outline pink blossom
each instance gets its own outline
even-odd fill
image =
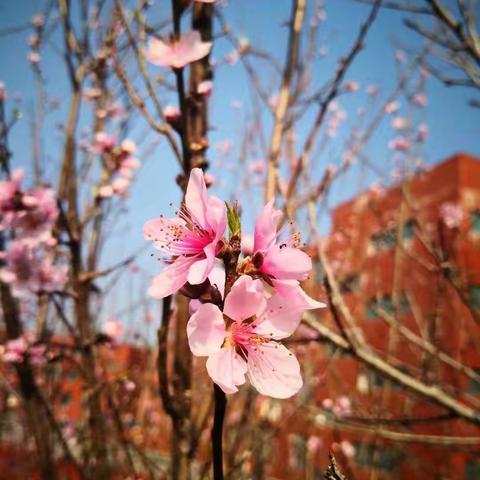
[[[6,100],[5,99],[5,84],[2,82],[0,82],[0,101]]]
[[[116,143],[115,137],[109,135],[105,132],[98,132],[95,136],[95,144],[94,149],[99,153],[103,153],[109,151],[113,149]]]
[[[353,458],[355,454],[356,450],[354,445],[350,442],[347,440],[342,440],[339,445],[341,452],[348,458]]]
[[[102,332],[113,340],[118,340],[118,339],[121,335],[123,332],[123,327],[118,320],[117,320],[113,318],[109,318],[103,323],[102,328]]]
[[[345,83],[345,90],[348,92],[356,92],[359,90],[360,86],[359,82],[350,80]]]
[[[30,360],[32,364],[38,366],[43,364],[45,360],[46,345],[41,344],[30,345],[28,352]]]
[[[37,14],[32,17],[31,22],[33,26],[39,28],[43,27],[45,23],[45,19],[44,15],[40,14]]]
[[[253,162],[248,165],[248,169],[253,173],[257,174],[261,174],[264,173],[265,169],[265,161],[260,159]]]
[[[234,50],[225,55],[225,59],[227,63],[231,65],[235,65],[238,61],[240,59],[240,55],[238,51],[239,50]]]
[[[86,88],[83,92],[83,96],[86,102],[91,101],[98,99],[101,95],[101,90],[97,88]]]
[[[176,107],[172,105],[167,105],[164,110],[163,113],[167,121],[171,121],[180,117],[182,115],[181,114],[180,110]]]
[[[129,155],[133,155],[137,151],[137,147],[134,141],[133,141],[129,139],[125,139],[120,143],[121,150],[125,153]]]
[[[411,145],[409,141],[404,137],[397,137],[389,141],[388,145],[389,149],[393,150],[402,151],[408,151]]]
[[[254,239],[253,235],[249,234],[242,234],[241,242],[241,246],[242,254],[245,256],[253,255]]]
[[[312,268],[311,258],[304,252],[299,249],[300,239],[299,232],[295,233],[283,240],[279,240],[279,233],[277,229],[277,224],[282,214],[280,210],[275,210],[273,200],[265,204],[258,217],[255,225],[254,240],[254,252],[251,258],[244,260],[246,269],[252,268],[260,274],[263,279],[275,287],[278,293],[304,309],[320,308],[326,305],[310,298],[299,286],[299,281],[305,280]]]
[[[188,64],[201,59],[209,54],[212,46],[212,42],[203,42],[199,31],[191,31],[182,35],[179,40],[174,40],[169,42],[153,37],[150,39],[147,51],[145,53],[147,60],[151,63],[158,66],[165,66],[179,69],[184,67]]]
[[[340,418],[346,416],[351,415],[352,411],[351,410],[351,403],[350,399],[346,396],[341,396],[336,399],[336,400],[332,408],[332,412],[338,417]]]
[[[421,108],[423,108],[427,106],[427,98],[425,94],[421,93],[418,93],[414,95],[413,100],[416,105]]]
[[[207,80],[200,82],[197,87],[197,94],[199,95],[208,97],[212,92],[213,88],[213,82],[210,80]]]
[[[10,363],[21,363],[24,359],[24,355],[28,349],[28,345],[24,337],[19,337],[12,340],[7,341],[5,345],[4,351],[2,357],[3,361]]]
[[[333,400],[330,398],[325,398],[322,402],[322,407],[327,410],[331,410],[333,408],[334,404]]]
[[[98,196],[102,198],[109,198],[113,196],[114,192],[113,187],[110,185],[103,185],[105,186],[101,186],[98,191]]]
[[[226,299],[223,313],[214,304],[202,304],[192,316],[187,325],[187,333],[191,351],[196,356],[209,356],[206,365],[208,373],[214,382],[226,393],[234,393],[238,391],[238,386],[244,384],[246,374],[252,385],[262,394],[278,398],[288,398],[298,392],[303,383],[297,359],[288,349],[276,341],[290,336],[299,324],[303,312],[283,301],[279,296],[275,295],[266,300],[262,282],[243,275],[236,281]]]
[[[113,181],[111,185],[113,189],[114,193],[122,197],[126,196],[131,183],[129,178],[126,178],[125,176],[122,176],[118,177]]]
[[[314,435],[310,436],[307,442],[307,447],[308,451],[312,454],[314,454],[319,451],[323,444],[323,440],[318,436],[317,435]]]
[[[46,253],[43,249],[35,248],[28,241],[22,240],[16,240],[11,242],[8,249],[4,254],[4,259],[5,264],[0,269],[0,279],[6,283],[12,284],[13,288],[13,292],[16,296],[20,296],[24,291],[29,291],[35,293],[56,291],[62,289],[68,278],[67,274],[68,272],[66,265],[54,264],[54,257]]]
[[[225,205],[219,198],[207,195],[207,189],[202,170],[195,167],[191,172],[187,188],[184,205],[178,210],[176,218],[167,219],[162,216],[157,219],[150,220],[144,226],[144,233],[146,238],[154,241],[154,247],[176,258],[154,279],[148,293],[156,298],[162,298],[177,291],[187,282],[193,285],[202,284],[207,278],[223,292],[225,277],[224,269],[215,260],[217,250],[221,244],[226,226],[226,210]]]
[[[450,202],[446,202],[441,205],[440,210],[440,216],[446,226],[451,229],[458,228],[461,224],[465,216],[464,210],[457,204]]]
[[[392,120],[391,124],[393,129],[400,130],[405,129],[408,125],[408,121],[406,118],[402,117],[396,117]]]
[[[388,103],[384,106],[384,109],[385,113],[389,114],[397,112],[400,108],[400,103],[397,101],[393,101]]]
[[[425,123],[421,123],[418,127],[417,135],[416,138],[418,142],[423,142],[428,139],[428,134],[429,132],[428,127]]]
[[[28,53],[27,58],[28,61],[33,64],[37,64],[40,62],[41,58],[39,53],[35,51],[32,51]]]

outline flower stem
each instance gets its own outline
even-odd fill
[[[223,426],[227,400],[224,392],[214,383],[214,399],[215,403],[214,422],[211,434],[212,446],[213,474],[213,480],[223,480],[224,476],[223,475]]]

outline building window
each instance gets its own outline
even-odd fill
[[[345,277],[343,281],[340,282],[340,289],[341,293],[350,293],[354,291],[358,288],[360,279],[358,275],[350,275],[346,277]]]
[[[468,393],[475,395],[480,395],[480,383],[474,380],[475,379],[470,379],[468,387]],[[480,375],[480,368],[476,368],[475,371],[476,373]]]
[[[303,470],[306,468],[306,441],[301,435],[297,434],[292,434],[289,436],[290,450],[290,467]]]
[[[471,460],[466,463],[464,475],[464,480],[478,480],[480,477],[480,460]]]
[[[357,464],[368,467],[373,467],[384,470],[392,470],[403,462],[403,453],[400,451],[392,447],[384,448],[378,448],[370,444],[360,443],[356,445],[355,460]]]
[[[374,252],[385,251],[392,249],[396,244],[396,233],[395,229],[389,229],[384,231],[377,233],[371,235],[370,239],[370,243]]]
[[[471,231],[476,234],[480,234],[480,210],[476,210],[471,213]]]
[[[386,294],[381,297],[371,299],[368,303],[366,309],[366,319],[374,319],[379,317],[381,312],[385,312],[390,315],[392,315],[395,313],[395,309],[393,299],[391,295]],[[398,309],[399,313],[404,313],[410,310],[408,299],[405,294],[401,293],[398,297]]]
[[[415,233],[416,223],[415,219],[409,219],[403,226],[402,233],[404,241],[405,240],[411,240],[415,237]]]
[[[476,310],[480,310],[480,285],[473,285],[468,287],[467,300],[470,307]]]

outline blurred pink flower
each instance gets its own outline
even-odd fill
[[[428,127],[425,123],[421,123],[418,127],[417,135],[416,138],[418,142],[423,142],[427,140],[429,131],[428,128]]]
[[[45,23],[45,19],[44,15],[40,14],[37,14],[32,17],[31,22],[33,26],[38,28],[43,27]]]
[[[24,355],[28,349],[28,345],[24,337],[20,337],[6,342],[2,356],[3,361],[10,363],[21,363],[24,359]]]
[[[402,117],[394,117],[396,118],[392,119],[391,125],[393,129],[400,130],[405,129],[408,125],[408,121],[406,118]]]
[[[389,149],[393,150],[402,151],[406,151],[410,149],[411,145],[409,141],[404,137],[397,137],[389,141],[388,145]]]
[[[236,281],[226,299],[223,313],[214,304],[202,304],[191,317],[187,325],[187,332],[190,348],[195,356],[209,356],[206,364],[208,373],[212,379],[227,394],[238,392],[238,386],[244,384],[246,374],[253,386],[262,394],[278,398],[288,398],[297,393],[303,384],[298,361],[292,353],[277,341],[290,336],[298,326],[303,312],[292,308],[275,295],[266,300],[262,282],[243,275]],[[227,330],[225,323],[224,315],[231,321]]]
[[[336,399],[334,404],[332,408],[332,412],[338,417],[340,418],[344,416],[349,416],[352,412],[351,407],[351,403],[350,399],[346,396],[341,396]]]
[[[311,435],[313,436],[310,436],[307,442],[307,448],[310,453],[313,454],[317,453],[321,448],[323,445],[323,441],[320,437],[316,435]]]
[[[147,60],[151,63],[158,66],[165,66],[179,69],[208,55],[212,46],[212,42],[206,42],[202,41],[199,31],[191,31],[180,36],[180,39],[167,42],[154,37],[150,39],[147,51],[145,53]]]
[[[200,82],[197,87],[197,94],[203,96],[208,96],[212,93],[213,87],[213,82],[210,80],[207,80]]]
[[[28,53],[27,58],[28,61],[33,64],[37,64],[40,62],[41,58],[41,57],[39,53],[35,51],[32,51]]]
[[[264,173],[265,169],[265,160],[260,159],[253,162],[248,165],[248,169],[253,173],[258,174]]]
[[[421,93],[418,93],[414,95],[413,100],[416,105],[421,108],[423,108],[427,106],[427,98],[425,94]]]
[[[218,245],[222,241],[226,226],[226,210],[224,202],[213,196],[209,197],[202,170],[195,167],[191,172],[185,197],[185,204],[177,211],[177,217],[170,219],[162,217],[146,222],[144,226],[145,238],[153,241],[156,248],[176,258],[173,262],[154,278],[153,283],[149,290],[150,295],[156,298],[162,298],[179,290],[187,281],[193,285],[201,284],[208,278],[222,291],[225,279],[225,273],[215,260]]]
[[[397,101],[394,101],[387,103],[384,108],[384,111],[388,114],[394,113],[398,111],[400,108],[400,103]]]
[[[446,202],[441,205],[440,210],[440,216],[446,226],[451,229],[459,227],[465,217],[465,213],[461,206],[452,202]]]
[[[123,327],[118,320],[113,318],[109,318],[103,323],[102,328],[102,333],[106,335],[115,341],[119,339],[123,332]]]
[[[348,92],[356,92],[359,90],[360,86],[359,82],[350,80],[345,83],[345,90]]]
[[[353,458],[355,454],[356,450],[353,444],[347,440],[342,440],[339,444],[340,449],[343,454],[348,458]]]

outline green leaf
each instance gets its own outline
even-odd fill
[[[240,235],[241,229],[241,224],[239,214],[239,210],[238,203],[239,202],[235,201],[232,208],[226,201],[227,214],[227,218],[229,233],[230,238],[234,236]]]

